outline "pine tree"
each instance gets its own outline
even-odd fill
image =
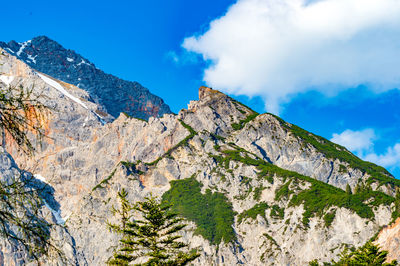
[[[359,265],[378,266],[382,265],[387,266],[397,265],[397,264],[396,260],[390,263],[385,263],[387,256],[388,252],[386,251],[380,251],[378,247],[377,246],[372,244],[370,240],[366,244],[354,252],[350,258],[350,261],[351,265]]]
[[[109,224],[109,228],[122,235],[120,242],[120,247],[114,252],[113,257],[109,259],[108,264],[113,265],[127,265],[133,261],[138,262],[134,265],[152,266],[150,265],[165,266],[183,266],[196,259],[199,255],[196,250],[188,251],[188,244],[178,240],[182,237],[179,233],[186,225],[180,217],[170,211],[171,205],[161,204],[159,199],[152,196],[144,198],[146,199],[133,205],[127,201],[127,194],[125,190],[118,194],[121,205],[120,209],[113,211],[121,217],[119,224]],[[141,216],[141,219],[136,220],[132,219],[132,210]]]
[[[352,192],[351,188],[349,184],[347,184],[346,187],[346,193],[348,194],[352,194]]]
[[[35,146],[29,136],[29,132],[40,143],[44,135],[41,124],[45,117],[47,108],[40,102],[38,96],[33,96],[32,89],[26,89],[21,86],[19,87],[11,87],[9,86],[5,88],[0,88],[0,128],[3,135],[6,134],[10,136],[21,150],[30,155],[34,152]]]
[[[0,236],[8,241],[11,246],[16,250],[20,251],[25,250],[29,257],[37,260],[44,255],[49,254],[49,250],[55,251],[62,259],[62,252],[51,243],[50,232],[51,224],[42,217],[41,212],[44,203],[40,194],[46,188],[38,184],[30,174],[22,172],[13,176],[0,176]],[[33,87],[27,88],[20,86],[11,86],[0,83],[0,138],[3,138],[1,146],[4,146],[4,138],[7,136],[13,139],[18,148],[30,156],[35,152],[36,144],[40,144],[44,134],[42,128],[42,123],[46,116],[48,108],[42,102],[44,96],[33,93]],[[4,52],[0,51],[0,57],[4,57]]]
[[[397,265],[397,261],[395,260],[389,263],[386,263],[387,256],[388,252],[386,251],[381,251],[378,246],[374,245],[370,240],[365,245],[352,252],[346,247],[340,255],[340,258],[338,262],[332,261],[332,263],[324,263],[324,265],[345,266],[393,266]],[[309,261],[309,265],[315,266],[319,265],[318,260],[314,260],[310,262]]]
[[[20,175],[8,178],[0,177],[0,236],[7,240],[16,249],[24,249],[32,259],[38,260],[42,255],[46,255],[50,249],[61,256],[60,251],[51,243],[50,232],[52,224],[42,217],[41,210],[43,202],[40,194],[44,186],[38,184],[32,176],[21,173]]]
[[[128,229],[126,224],[131,220],[132,216],[131,212],[133,208],[127,199],[128,194],[124,188],[122,191],[118,193],[118,198],[120,202],[121,207],[118,209],[113,208],[113,213],[120,216],[120,225],[108,223],[109,228],[115,232],[122,234],[122,238],[120,240],[120,246],[118,250],[108,262],[111,265],[127,265],[136,258],[131,255],[135,250],[130,246],[131,240],[131,236],[125,233]]]
[[[40,143],[44,135],[42,128],[42,123],[46,116],[49,107],[45,106],[43,103],[45,96],[34,92],[33,87],[27,88],[21,85],[17,86],[4,85],[0,83],[0,131],[3,138],[5,134],[9,135],[15,142],[18,148],[30,155],[35,151],[35,146],[30,137],[33,137]],[[0,51],[0,57],[4,57],[5,55],[3,51]],[[28,134],[32,132],[31,136]]]

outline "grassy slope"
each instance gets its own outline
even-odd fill
[[[289,202],[289,206],[297,206],[304,203],[303,224],[307,226],[310,218],[315,215],[324,218],[326,225],[329,226],[335,216],[335,211],[327,212],[332,206],[348,208],[364,218],[374,219],[373,207],[394,202],[394,198],[378,191],[373,191],[367,187],[361,189],[354,194],[349,193],[320,181],[283,169],[250,155],[250,153],[236,146],[235,150],[224,150],[221,155],[209,155],[215,159],[219,166],[229,170],[229,161],[234,160],[244,164],[256,166],[259,170],[258,177],[267,179],[269,182],[273,182],[273,177],[278,177],[288,181],[276,192],[276,201],[286,198]],[[163,195],[163,200],[174,204],[174,210],[186,218],[197,223],[196,232],[214,244],[218,244],[223,240],[228,243],[236,238],[232,227],[235,214],[232,209],[232,205],[222,193],[213,193],[209,190],[204,194],[200,193],[201,184],[192,177],[187,179],[172,181],[170,190]],[[306,144],[310,144],[330,159],[338,159],[342,162],[347,162],[349,167],[358,169],[370,175],[369,184],[376,181],[381,185],[400,186],[400,181],[393,178],[387,170],[374,164],[362,161],[343,147],[304,130],[297,126],[289,124],[275,116],[280,121],[281,125]],[[248,218],[255,218],[258,214],[265,216],[265,210],[271,207],[261,201],[252,208],[241,213],[238,217],[239,223]],[[258,114],[253,111],[249,116],[233,126],[234,130],[240,130],[249,122],[253,120]],[[188,140],[197,134],[191,127],[180,121],[184,127],[191,133],[173,149],[186,144]],[[290,189],[291,185],[298,188],[299,182],[307,182],[312,185],[308,189],[296,191]],[[283,211],[277,207],[276,215],[283,219]],[[393,215],[398,217],[398,207]],[[342,170],[346,172],[345,166],[340,165]],[[157,160],[149,165],[154,165],[159,161]]]
[[[162,198],[164,202],[173,204],[173,210],[187,219],[196,223],[197,227],[195,232],[201,235],[213,244],[219,244],[223,239],[226,243],[235,240],[235,234],[232,226],[234,222],[234,217],[235,213],[232,209],[232,205],[224,194],[217,192],[213,193],[208,189],[205,194],[201,193],[201,185],[193,176],[190,178],[170,182],[171,186],[170,190],[163,194]]]
[[[347,193],[341,189],[309,177],[299,174],[295,172],[283,169],[257,158],[252,158],[243,150],[228,150],[222,151],[223,156],[213,156],[222,167],[226,167],[231,160],[240,162],[244,164],[256,166],[259,170],[258,174],[259,178],[264,178],[270,181],[276,176],[288,181],[277,191],[275,199],[278,201],[284,198],[289,199],[289,206],[298,206],[304,203],[303,223],[307,226],[310,218],[315,215],[322,217],[329,208],[334,206],[347,208],[353,211],[363,218],[373,219],[374,215],[372,208],[381,204],[390,205],[396,199],[379,191],[374,191],[367,187],[361,188],[355,194]],[[290,183],[297,188],[300,182],[306,182],[312,185],[308,188],[296,193],[290,189]],[[393,214],[397,217],[398,210]],[[251,212],[247,214],[252,216]],[[368,204],[364,203],[368,200]],[[241,217],[243,220],[245,217]]]
[[[364,161],[360,159],[354,155],[345,148],[326,139],[317,135],[311,133],[295,125],[288,124],[283,120],[277,116],[273,115],[280,123],[283,127],[290,131],[293,135],[301,139],[306,143],[310,144],[316,148],[320,152],[325,155],[329,159],[338,159],[339,161],[348,163],[350,168],[358,169],[365,173],[369,173],[370,177],[368,181],[369,183],[378,182],[379,185],[388,185],[400,187],[400,180],[395,179],[386,169],[382,167],[372,163]],[[343,169],[344,166],[341,167],[344,172],[347,169]]]

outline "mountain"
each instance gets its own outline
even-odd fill
[[[24,62],[34,69],[87,91],[92,99],[100,106],[98,113],[103,116],[107,113],[114,117],[118,117],[121,112],[124,112],[131,116],[146,119],[152,116],[161,116],[166,113],[171,113],[169,106],[165,104],[161,98],[150,93],[149,90],[137,82],[126,81],[112,75],[105,73],[88,60],[72,50],[66,49],[56,42],[45,36],[40,36],[19,44],[13,40],[8,43],[0,42],[0,46],[8,52]],[[106,116],[105,120],[110,120]]]
[[[37,95],[45,94],[44,103],[50,107],[51,113],[42,121],[46,136],[39,150],[31,157],[17,150],[11,138],[6,138],[3,156],[13,161],[12,166],[0,170],[3,174],[11,168],[21,169],[46,183],[52,193],[45,198],[53,205],[43,206],[43,215],[56,225],[50,232],[72,265],[104,265],[118,241],[118,237],[107,229],[106,221],[116,222],[111,208],[117,205],[116,193],[125,187],[130,201],[137,201],[152,193],[172,202],[179,214],[188,219],[190,226],[182,236],[193,247],[199,248],[201,254],[194,265],[305,265],[314,258],[326,263],[336,258],[345,247],[358,247],[377,235],[376,242],[388,250],[390,258],[400,259],[398,244],[400,240],[400,202],[398,193],[400,182],[382,167],[361,160],[343,147],[311,133],[272,114],[259,114],[221,92],[205,87],[199,88],[199,99],[191,102],[177,114],[166,114],[162,117],[152,117],[145,121],[122,114],[110,123],[104,124],[96,112],[98,106],[90,100],[90,94],[77,87],[36,71],[5,50],[1,50],[0,63],[0,86],[15,86],[32,87]],[[0,253],[0,261],[20,265],[27,261],[28,255],[9,248]],[[47,265],[62,264],[50,255],[40,260]]]

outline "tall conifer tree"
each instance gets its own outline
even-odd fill
[[[166,266],[183,266],[196,259],[199,255],[196,250],[189,251],[188,245],[180,240],[182,236],[178,233],[187,226],[180,217],[170,211],[171,205],[165,205],[161,203],[159,199],[152,196],[144,198],[146,199],[133,205],[127,201],[127,193],[123,189],[118,195],[121,204],[121,208],[113,211],[120,216],[120,224],[109,224],[110,229],[122,235],[119,247],[107,263],[111,265],[128,265],[135,260],[135,265],[151,266],[149,265]],[[141,219],[136,220],[132,219],[132,210],[141,216]]]

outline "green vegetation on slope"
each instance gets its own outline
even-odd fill
[[[147,124],[148,121],[144,119],[132,116],[125,112],[121,112],[128,118],[132,118],[136,119],[140,121],[146,122]]]
[[[242,149],[240,150],[228,150],[222,151],[223,156],[213,156],[219,164],[223,164],[226,167],[231,160],[240,162],[244,164],[256,166],[259,170],[258,174],[259,178],[266,178],[267,180],[275,176],[283,178],[283,180],[290,179],[276,193],[275,197],[277,201],[284,197],[289,198],[290,195],[293,194],[289,202],[289,206],[298,206],[304,203],[303,224],[308,227],[309,219],[314,216],[322,217],[329,208],[333,206],[346,208],[353,211],[363,218],[374,219],[374,214],[371,208],[383,204],[388,205],[396,200],[392,197],[387,195],[379,191],[374,191],[367,187],[360,189],[354,194],[347,193],[341,189],[335,187],[318,180],[299,174],[299,173],[283,169],[268,163],[258,158],[252,158]],[[301,190],[298,186],[299,183],[304,181],[312,185],[310,188]],[[291,184],[301,191],[297,193],[289,188]],[[333,213],[331,217],[327,217],[329,223],[334,217]],[[275,213],[279,216],[282,216],[282,211]],[[395,213],[399,212],[398,208]],[[364,202],[368,200],[368,204]]]
[[[196,223],[197,227],[195,233],[202,235],[205,239],[209,240],[212,244],[218,244],[223,240],[227,243],[235,240],[235,233],[232,226],[234,222],[234,212],[231,204],[224,194],[216,192],[213,193],[208,189],[205,194],[201,193],[201,185],[193,176],[190,178],[172,181],[170,182],[171,186],[170,190],[164,193],[162,197],[163,202],[169,203],[173,204],[172,210],[187,219]]]
[[[179,147],[187,145],[189,140],[193,138],[197,133],[194,129],[179,119],[179,121],[183,127],[185,127],[190,133],[189,135],[182,140],[176,145],[170,149],[165,153],[161,156],[152,162],[148,163],[146,163],[146,165],[151,166],[153,166],[157,164],[162,158],[167,157],[171,157],[171,153]]]
[[[309,220],[312,216],[316,215],[320,217],[324,214],[324,210],[326,210],[333,206],[342,207],[349,209],[353,211],[363,218],[372,219],[374,218],[374,214],[372,210],[372,206],[378,206],[382,204],[390,205],[394,200],[393,198],[381,192],[369,190],[362,191],[356,194],[349,194],[342,190],[333,186],[328,185],[320,181],[309,178],[307,178],[311,185],[310,189],[302,190],[297,194],[293,194],[288,206],[297,206],[303,203],[305,210],[303,214],[303,224],[308,225]],[[368,200],[372,200],[369,204],[363,203]]]
[[[101,188],[106,188],[102,186],[105,185],[107,185],[109,181],[114,175],[117,169],[118,168],[115,168],[108,177],[104,179],[98,184],[94,187],[93,186],[92,191],[96,191],[94,190]]]
[[[290,190],[289,187],[292,181],[293,180],[290,180],[287,182],[279,188],[276,192],[275,196],[275,200],[279,200],[283,197],[287,199],[289,198],[290,194],[291,194],[294,192]]]
[[[249,209],[244,211],[238,215],[238,221],[239,225],[244,220],[250,218],[254,220],[255,218],[256,220],[257,215],[260,215],[266,219],[265,212],[269,207],[267,203],[263,202],[257,204],[256,205]]]
[[[374,245],[370,240],[367,243],[357,249],[352,251],[346,247],[341,253],[340,256],[339,261],[333,261],[333,259],[331,263],[325,262],[324,261],[323,265],[330,266],[334,265],[335,266],[347,265],[350,266],[367,265],[376,266],[380,265],[381,266],[393,266],[398,265],[397,261],[393,260],[390,262],[386,262],[387,260],[388,251],[381,250],[379,246]],[[320,266],[319,262],[315,258],[315,260],[309,262],[309,266]]]
[[[252,112],[253,113],[257,113],[254,110],[242,103],[234,99],[229,96],[227,96],[236,106],[237,107],[241,106],[242,107],[243,107],[248,110]],[[243,111],[243,109],[242,111],[239,107],[238,110],[242,113]]]
[[[325,214],[323,218],[325,223],[325,226],[328,227],[331,225],[336,215],[336,210],[334,210],[330,212]]]
[[[295,136],[301,139],[306,143],[308,143],[315,147],[318,151],[322,153],[329,159],[338,159],[343,162],[347,162],[351,168],[361,170],[361,171],[370,175],[369,183],[377,182],[381,185],[388,185],[400,187],[400,180],[395,179],[386,169],[382,167],[369,162],[364,161],[360,159],[354,155],[345,148],[326,139],[317,135],[311,133],[295,125],[289,124],[280,118],[272,114],[279,122],[282,126],[291,132]],[[347,170],[345,166],[341,165],[340,170],[342,172]]]
[[[271,217],[282,219],[284,218],[284,209],[279,207],[279,206],[275,204],[275,205],[272,206],[270,216],[271,214]]]
[[[259,114],[255,112],[251,114],[244,119],[239,121],[239,123],[234,123],[231,125],[234,130],[239,130],[243,128],[246,124],[256,118]]]

